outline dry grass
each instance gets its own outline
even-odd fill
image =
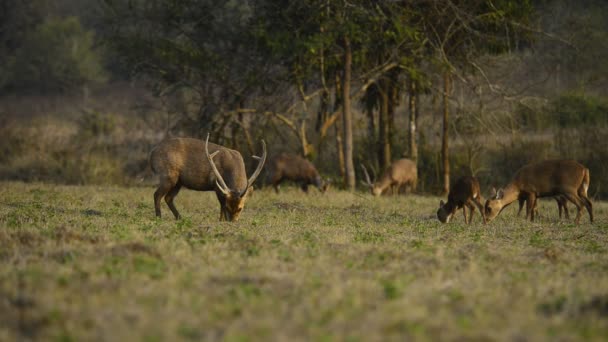
[[[515,218],[515,208],[510,208],[488,226],[481,225],[478,214],[473,225],[465,226],[460,216],[450,225],[441,225],[434,217],[439,198],[416,196],[374,199],[367,195],[333,191],[323,196],[314,191],[308,197],[293,189],[278,195],[268,190],[258,190],[247,205],[239,223],[218,223],[219,208],[213,194],[184,191],[175,200],[185,219],[174,222],[167,207],[163,206],[164,219],[153,218],[152,188],[78,187],[0,182],[0,340],[226,340],[347,340],[351,341],[418,340],[604,340],[608,334],[608,204],[595,204],[597,223],[590,225],[586,216],[580,226],[558,219],[554,202],[543,202],[539,208],[543,216],[538,224]]]

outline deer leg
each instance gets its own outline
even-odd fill
[[[479,196],[473,200],[473,204],[476,205],[480,212],[482,216],[483,223],[485,224],[487,223],[484,210],[483,205],[480,200]],[[521,212],[521,207],[520,210]]]
[[[590,218],[590,222],[593,222],[593,206],[587,195],[587,190],[585,185],[584,185],[579,188],[578,194],[586,208],[589,214]],[[564,207],[566,210],[566,215],[567,213],[567,209],[565,204],[564,203]]]
[[[534,209],[534,215],[540,217],[538,207],[538,198],[536,198],[534,204],[533,211]]]
[[[467,224],[468,223],[466,211],[466,207],[464,204],[462,207],[463,213],[465,224]]]
[[[531,221],[533,222],[534,220],[535,212],[534,212],[536,204],[536,194],[534,193],[530,193],[527,199],[527,208],[526,217],[527,219],[529,215]]]
[[[578,195],[573,193],[564,193],[564,196],[577,207],[577,215],[575,219],[575,223],[577,224],[579,223],[582,212],[582,201]]]
[[[307,195],[308,193],[308,185],[307,183],[303,183],[301,186],[302,191],[306,193]]]
[[[524,204],[526,201],[526,199],[521,197],[518,199],[519,207],[517,215],[519,217],[523,208]],[[527,212],[526,214],[526,218],[528,216]]]
[[[469,224],[473,222],[472,221],[474,214],[475,208],[471,202],[472,201],[468,201],[466,204],[470,211],[469,218]]]
[[[562,204],[560,200],[559,196],[555,196],[557,197],[554,197],[557,203],[558,209],[558,213],[560,220],[562,217]]]
[[[157,189],[154,194],[155,213],[157,217],[161,218],[161,213],[160,202],[163,197],[175,186],[175,182],[169,177],[164,177],[166,178],[161,179],[160,183]]]
[[[591,224],[593,221],[593,206],[591,202],[588,198],[587,196],[581,196],[582,201],[586,208],[588,212],[590,219]],[[565,209],[565,204],[564,207]]]
[[[276,193],[278,194],[279,192],[279,186],[282,180],[283,179],[279,179],[274,181],[273,182],[273,187]]]
[[[174,204],[173,201],[175,197],[179,192],[181,188],[181,184],[176,184],[165,196],[165,200],[166,202],[176,219],[176,220],[181,218],[181,217]]]
[[[564,215],[566,219],[569,219],[569,213],[567,205],[567,200],[565,197],[559,196],[560,200],[561,203],[560,203],[563,208]]]

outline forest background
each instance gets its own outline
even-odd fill
[[[147,185],[153,180],[147,165],[149,150],[166,136],[205,137],[209,131],[214,141],[241,151],[248,163],[251,155],[260,152],[259,140],[266,140],[271,155],[284,151],[306,156],[338,188],[354,188],[363,163],[379,172],[395,159],[406,157],[417,160],[421,193],[443,193],[449,188],[449,179],[462,174],[478,175],[484,188],[504,185],[522,164],[550,158],[574,158],[591,169],[590,197],[605,198],[608,192],[608,152],[604,144],[608,137],[608,58],[608,5],[602,1],[459,1],[436,0],[396,1],[323,1],[97,0],[4,0],[0,2],[0,136],[0,179],[75,184]]]

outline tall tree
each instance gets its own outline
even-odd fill
[[[379,98],[380,102],[379,107],[379,127],[378,150],[378,160],[380,168],[383,170],[389,167],[391,162],[391,153],[390,130],[390,120],[389,116],[390,108],[390,85],[388,80],[384,79],[379,82]]]
[[[353,158],[353,130],[350,92],[352,68],[352,52],[350,38],[346,36],[344,38],[344,55],[343,88],[343,94],[342,98],[343,104],[344,147],[346,183],[348,189],[354,190],[356,181],[355,176],[355,172]]]
[[[449,193],[450,187],[450,175],[449,152],[448,146],[449,142],[449,102],[450,86],[451,82],[450,75],[447,71],[443,75],[443,92],[442,96],[443,102],[443,123],[441,153],[442,162],[443,178],[443,182],[442,195]]]
[[[418,158],[417,133],[417,125],[418,103],[418,91],[415,83],[410,76],[409,83],[409,89],[408,93],[409,97],[408,106],[409,111],[408,130],[408,142],[409,158],[416,162]]]

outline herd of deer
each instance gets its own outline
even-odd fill
[[[262,140],[262,157],[252,156],[259,161],[256,169],[248,179],[240,152],[210,142],[208,135],[206,141],[189,138],[169,138],[164,140],[153,149],[150,156],[150,166],[159,177],[159,185],[154,194],[154,200],[156,216],[161,217],[161,199],[165,200],[176,219],[181,217],[173,202],[181,187],[201,191],[214,191],[220,204],[220,220],[237,221],[255,181],[264,167],[267,155],[265,144]],[[484,223],[495,218],[502,210],[515,201],[519,201],[519,214],[526,203],[526,217],[534,221],[538,197],[554,197],[558,204],[560,219],[563,211],[569,219],[567,201],[571,202],[578,208],[575,222],[579,223],[583,207],[587,209],[591,222],[593,222],[592,204],[587,195],[590,179],[589,169],[574,160],[549,160],[526,165],[516,172],[511,182],[503,189],[498,190],[492,189],[492,195],[484,204],[478,180],[470,176],[461,177],[452,184],[446,204],[442,200],[436,215],[441,222],[448,223],[458,209],[463,209],[465,223],[471,223],[475,208],[479,209]],[[322,179],[312,163],[301,157],[283,153],[270,160],[267,169],[267,179],[278,193],[281,181],[288,180],[298,182],[306,193],[309,185],[315,185],[322,193],[327,190],[329,183]],[[365,178],[364,184],[369,187],[372,194],[378,196],[390,189],[416,189],[417,177],[416,163],[408,159],[401,159],[392,163],[378,181],[371,181],[366,168],[362,165]],[[470,213],[467,218],[466,208]]]

